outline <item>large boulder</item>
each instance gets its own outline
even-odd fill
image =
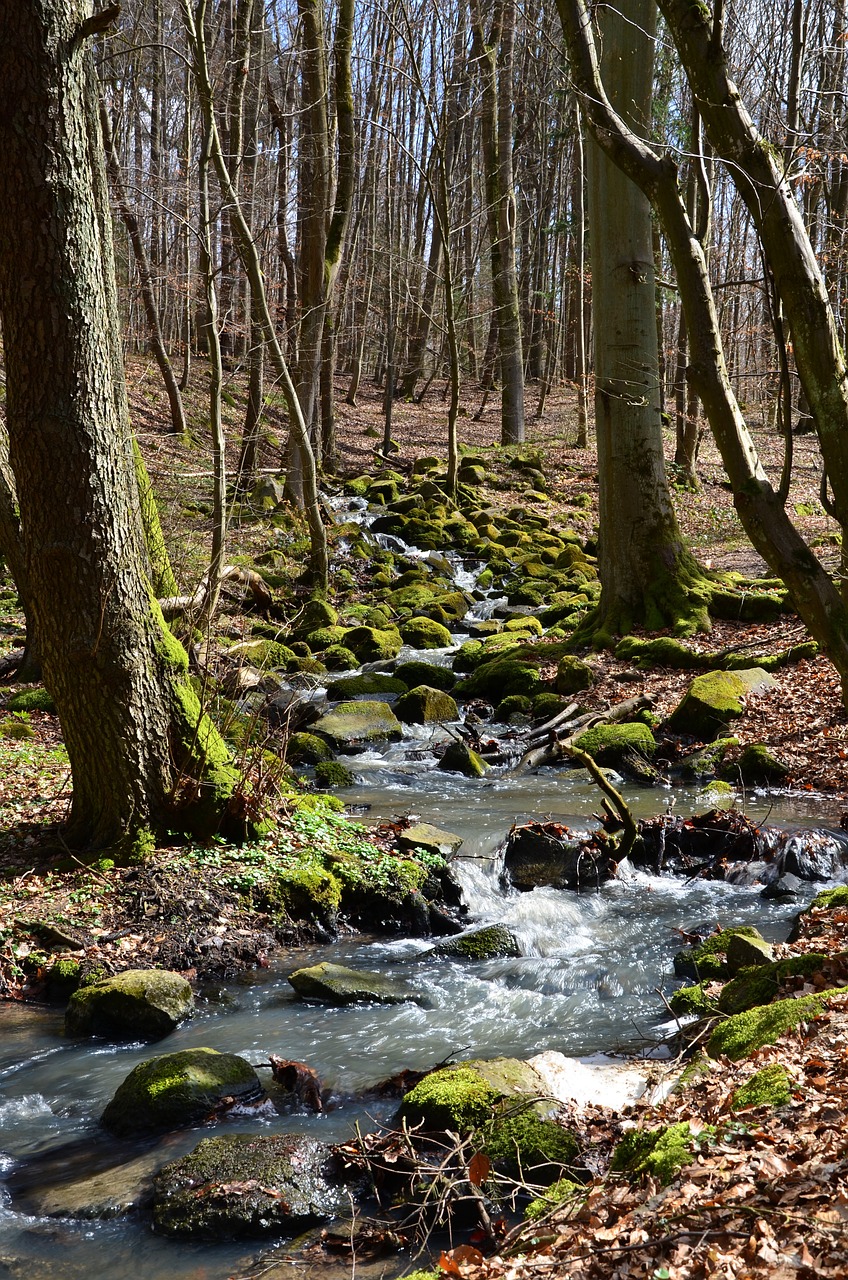
[[[243,1058],[209,1048],[196,1048],[159,1056],[139,1064],[124,1080],[103,1113],[102,1124],[118,1136],[169,1131],[199,1123],[213,1114],[227,1110],[235,1103],[247,1105],[263,1102],[267,1096],[253,1067]]]
[[[397,717],[404,723],[415,724],[439,723],[458,720],[459,716],[457,705],[449,693],[421,684],[400,697],[394,708]]]
[[[339,704],[318,719],[313,726],[314,732],[327,738],[336,749],[344,751],[362,747],[374,741],[397,740],[402,737],[401,724],[387,703],[380,701],[353,701]]]
[[[408,662],[399,664],[395,669],[395,679],[404,682],[405,686],[410,689],[422,684],[448,692],[453,688],[457,681],[457,677],[451,668],[439,665],[422,660],[413,660]]]
[[[612,858],[601,853],[572,837],[569,832],[558,824],[532,822],[512,829],[504,847],[504,863],[502,879],[515,888],[526,891],[545,886],[561,889],[593,888],[614,876],[616,864]]]
[[[353,652],[361,662],[381,661],[395,658],[404,644],[399,631],[392,629],[380,629],[368,626],[355,626],[345,632],[343,643],[346,648]]]
[[[450,631],[439,622],[428,617],[411,617],[400,625],[399,630],[404,643],[416,649],[424,650],[449,648],[453,641]]]
[[[350,1198],[339,1177],[339,1164],[330,1147],[308,1136],[293,1134],[255,1135],[242,1133],[204,1139],[186,1156],[163,1167],[154,1180],[154,1222],[156,1230],[167,1236],[201,1239],[252,1238],[274,1235],[292,1235],[350,1209]]]
[[[674,732],[692,736],[704,741],[709,741],[726,732],[729,725],[743,715],[746,696],[764,691],[775,683],[774,678],[758,667],[736,671],[712,671],[695,677],[683,698],[669,718],[668,725]]]
[[[288,980],[297,993],[304,998],[338,1006],[360,1003],[371,1003],[393,1005],[411,1001],[421,1001],[420,992],[410,983],[371,972],[356,970],[328,962],[299,969],[290,974]]]
[[[144,970],[129,970],[77,990],[71,997],[65,1016],[65,1032],[71,1036],[97,1035],[122,1040],[155,1040],[164,1037],[193,1012],[194,1001],[190,983],[178,974],[166,971]]]

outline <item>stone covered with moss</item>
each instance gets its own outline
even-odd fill
[[[632,752],[638,753],[645,757],[651,757],[656,753],[657,745],[651,730],[646,725],[639,723],[599,725],[582,734],[574,743],[575,747],[589,755],[598,763],[614,767],[621,762],[623,758]]]
[[[438,768],[443,771],[460,773],[468,777],[480,777],[484,776],[489,767],[479,754],[463,742],[453,741],[448,746],[439,760]]]
[[[792,1097],[789,1077],[784,1067],[778,1063],[773,1063],[759,1070],[744,1084],[734,1091],[731,1100],[731,1110],[738,1111],[767,1106],[774,1108],[789,1105]]]
[[[464,1135],[491,1122],[494,1106],[505,1099],[509,1104],[532,1102],[547,1095],[545,1082],[532,1066],[518,1059],[498,1058],[489,1060],[469,1060],[431,1072],[403,1098],[397,1117],[398,1122],[405,1120],[410,1126],[421,1125],[426,1132],[443,1132],[447,1130]]]
[[[350,749],[376,741],[401,739],[402,735],[401,724],[387,703],[379,701],[352,701],[338,704],[318,719],[313,727],[314,732],[323,736],[338,750]]]
[[[498,1170],[523,1181],[537,1184],[560,1179],[565,1170],[571,1168],[579,1155],[578,1143],[573,1133],[551,1119],[539,1116],[530,1102],[506,1105],[503,1111],[495,1115],[484,1131],[483,1150]]]
[[[557,694],[566,695],[582,691],[589,688],[594,680],[594,671],[590,665],[575,655],[566,653],[559,661],[555,681],[555,690]]]
[[[450,632],[443,624],[428,617],[411,617],[400,624],[399,629],[403,642],[413,648],[422,650],[441,649],[448,648],[452,643],[452,637]]]
[[[243,1058],[209,1048],[194,1048],[152,1058],[138,1065],[124,1080],[103,1113],[102,1122],[106,1128],[119,1136],[170,1131],[199,1123],[217,1111],[225,1109],[233,1103],[252,1104],[265,1099],[264,1090],[254,1068]]]
[[[400,633],[394,629],[380,629],[368,626],[356,626],[346,630],[342,642],[345,647],[354,653],[361,662],[369,662],[393,659],[398,655],[403,643]]]
[[[758,1049],[777,1042],[781,1035],[803,1022],[815,1018],[821,1012],[826,998],[836,992],[828,991],[814,995],[782,1000],[763,1006],[753,1008],[730,1017],[716,1026],[707,1044],[707,1052],[713,1057],[724,1055],[733,1060],[738,1060],[749,1056]]]
[[[674,1014],[680,1016],[689,1016],[706,1017],[716,1012],[716,1003],[706,995],[703,982],[682,987],[674,991],[669,998],[669,1006]]]
[[[166,1036],[194,1012],[194,999],[189,982],[179,974],[158,970],[128,970],[77,990],[71,997],[65,1016],[65,1032],[71,1036],[98,1035],[121,1040],[155,1040]]]
[[[785,782],[791,772],[789,766],[779,759],[762,743],[753,743],[745,746],[740,755],[737,765],[744,781],[750,784],[771,784],[778,785]]]
[[[714,671],[696,677],[668,721],[669,728],[678,733],[689,735],[704,741],[709,741],[725,732],[732,721],[741,717],[744,711],[745,684],[737,673]]]
[[[16,712],[22,712],[41,711],[55,713],[56,707],[53,697],[43,688],[30,688],[20,690],[12,695],[6,700],[4,710]]]
[[[328,695],[333,702],[369,696],[399,695],[406,692],[410,686],[401,678],[380,672],[365,672],[355,676],[343,676],[328,685]]]
[[[674,957],[674,969],[677,976],[694,978],[699,981],[710,980],[725,980],[731,975],[727,962],[727,950],[734,935],[740,935],[765,942],[760,933],[754,926],[743,925],[724,930],[714,934],[697,944],[679,952]]]
[[[507,957],[517,957],[523,954],[520,944],[514,934],[505,925],[493,924],[474,929],[443,940],[434,947],[432,954],[460,959],[483,960]]]
[[[395,714],[404,724],[425,724],[455,721],[459,719],[457,704],[449,693],[421,684],[400,697],[394,707]]]
[[[314,734],[307,732],[297,732],[289,738],[286,750],[286,757],[289,762],[295,764],[316,764],[322,761],[331,760],[333,753],[326,741]]]
[[[457,681],[457,677],[451,668],[420,660],[415,660],[404,663],[398,664],[394,674],[395,678],[410,689],[422,684],[447,692],[451,692]]]
[[[429,853],[449,857],[456,853],[464,841],[462,837],[426,822],[417,822],[400,832],[397,838],[397,846],[400,851],[405,852],[421,849]]]
[[[821,972],[828,959],[823,954],[807,953],[775,962],[763,964],[743,970],[724,986],[718,1001],[719,1009],[726,1014],[736,1014],[771,1002],[787,979],[794,977],[812,978]]]
[[[339,1180],[337,1162],[330,1148],[310,1137],[296,1134],[241,1134],[205,1138],[187,1155],[161,1169],[154,1180],[153,1222],[157,1231],[167,1236],[207,1240],[292,1235],[350,1209],[350,1197]]]
[[[687,1121],[678,1123],[654,1129],[635,1129],[625,1134],[615,1150],[610,1166],[613,1171],[639,1176],[647,1174],[664,1185],[668,1184],[682,1167],[692,1163],[701,1145],[714,1136],[715,1130],[710,1127],[704,1129],[695,1137]]]
[[[365,1003],[392,1005],[413,1001],[420,1002],[421,994],[412,984],[376,973],[352,969],[328,962],[299,969],[290,974],[288,980],[294,989],[302,998],[338,1006]]]
[[[316,787],[331,789],[352,787],[355,782],[355,776],[346,766],[337,761],[332,760],[319,762],[315,766],[314,775]]]

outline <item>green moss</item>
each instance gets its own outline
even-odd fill
[[[355,698],[363,695],[400,694],[407,692],[408,686],[404,680],[378,672],[367,672],[357,676],[343,677],[330,685],[328,692],[333,700],[345,700]]]
[[[586,1189],[583,1185],[568,1178],[563,1178],[552,1184],[544,1194],[530,1201],[525,1211],[525,1221],[536,1221],[562,1206],[586,1198]]]
[[[771,753],[763,743],[747,744],[738,759],[738,768],[746,782],[782,783],[786,781],[791,769]]]
[[[331,645],[322,653],[322,660],[329,672],[353,670],[360,664],[351,650],[342,645]]]
[[[532,703],[531,699],[524,695],[510,695],[502,700],[498,705],[495,712],[495,719],[502,722],[508,722],[513,715],[527,715],[531,712]]]
[[[397,665],[394,674],[395,680],[403,684],[404,688],[396,690],[402,693],[406,688],[410,689],[423,685],[448,692],[452,689],[456,683],[457,677],[450,668],[418,659]]]
[[[703,983],[681,987],[673,992],[669,1000],[669,1005],[674,1014],[681,1016],[694,1015],[700,1017],[708,1016],[716,1012],[716,1005],[714,1000],[708,998],[705,994]]]
[[[770,1003],[789,977],[810,978],[821,972],[828,959],[824,954],[808,953],[769,964],[744,969],[724,987],[719,998],[719,1007],[722,1012],[730,1015]]]
[[[737,1111],[766,1106],[779,1107],[789,1105],[792,1097],[789,1077],[784,1067],[778,1062],[767,1066],[758,1071],[732,1094],[731,1109]]]
[[[650,728],[640,723],[599,725],[581,735],[574,744],[578,749],[583,751],[599,763],[614,766],[629,752],[636,752],[645,756],[653,756],[658,748]]]
[[[313,860],[303,860],[300,864],[284,866],[264,887],[259,897],[273,912],[295,920],[318,920],[324,923],[333,924],[340,905],[342,894],[342,885],[334,874]]]
[[[51,695],[43,688],[32,688],[18,691],[9,698],[4,706],[6,710],[14,712],[21,712],[42,711],[55,713],[56,705]]]
[[[652,1130],[636,1129],[626,1134],[616,1148],[610,1166],[613,1171],[639,1175],[647,1174],[666,1186],[680,1169],[691,1163],[700,1146],[716,1135],[713,1127],[707,1127],[696,1136],[692,1132],[687,1121],[668,1126]]]
[[[735,1061],[749,1056],[756,1050],[766,1045],[775,1043],[783,1033],[797,1026],[803,1021],[811,1020],[821,1012],[824,1002],[835,991],[828,991],[816,995],[778,1001],[768,1005],[754,1008],[730,1017],[715,1028],[707,1045],[707,1050],[712,1057],[724,1055]]]
[[[677,953],[674,958],[675,973],[679,976],[693,977],[701,981],[727,978],[729,974],[725,958],[728,946],[734,934],[739,934],[752,938],[760,938],[759,931],[753,926],[738,926],[712,935],[693,947],[688,948]]]
[[[314,772],[316,786],[330,788],[346,788],[354,785],[355,781],[354,775],[348,768],[337,761],[323,761],[316,764]]]
[[[578,1143],[573,1133],[551,1120],[541,1118],[528,1102],[519,1105],[520,1109],[512,1107],[502,1115],[497,1115],[487,1127],[484,1134],[484,1150],[492,1162],[501,1167],[503,1171],[531,1182],[537,1181],[544,1177],[545,1169],[553,1178],[564,1167],[570,1166],[578,1156]]]
[[[485,1080],[473,1066],[461,1064],[430,1073],[404,1097],[400,1112],[413,1124],[424,1121],[431,1130],[449,1130],[459,1133],[466,1133],[485,1124],[499,1095],[497,1090]]]
[[[638,662],[642,667],[663,666],[679,669],[704,669],[710,665],[710,655],[695,652],[684,645],[678,640],[671,637],[660,637],[649,640],[643,640],[633,636],[625,636],[616,647],[615,656],[618,660]]]
[[[806,911],[827,909],[834,910],[839,908],[848,907],[848,885],[823,891],[816,896],[810,904]]]
[[[426,650],[448,648],[452,643],[452,637],[448,629],[441,624],[428,617],[412,617],[401,624],[399,629],[403,641],[414,648]]]
[[[726,729],[729,723],[743,714],[746,685],[738,675],[732,672],[714,671],[696,677],[686,694],[669,719],[669,726],[673,731],[692,735],[707,741]]]
[[[557,668],[555,683],[556,694],[565,695],[587,689],[592,685],[595,675],[591,666],[575,655],[567,654],[560,659]]]
[[[444,691],[424,685],[420,685],[400,697],[394,707],[395,713],[403,723],[414,724],[442,723],[457,720],[459,716],[457,705],[452,696]]]
[[[386,660],[396,657],[403,643],[400,633],[394,630],[382,630],[372,627],[360,626],[348,629],[345,633],[343,642],[345,647],[349,649],[363,662]]]
[[[297,764],[315,764],[332,759],[332,752],[327,743],[316,735],[306,732],[299,732],[292,735],[288,742],[286,750],[286,758],[291,762]]]

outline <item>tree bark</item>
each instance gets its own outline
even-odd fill
[[[98,90],[84,30],[92,9],[87,0],[20,0],[0,11],[0,290],[6,352],[10,457],[19,496],[25,567],[42,653],[45,683],[56,701],[72,769],[73,795],[67,841],[88,851],[110,848],[137,853],[155,831],[173,827],[214,829],[225,817],[237,783],[225,749],[188,682],[186,654],[166,629],[144,573],[144,549],[119,338],[107,185],[97,108]]]

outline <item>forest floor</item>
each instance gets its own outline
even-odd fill
[[[717,1135],[668,1187],[598,1177],[581,1208],[559,1209],[522,1241],[520,1256],[486,1256],[465,1245],[442,1258],[442,1271],[471,1280],[613,1279],[698,1280],[702,1277],[845,1277],[848,1252],[848,1149],[844,1135],[848,1076],[848,1014],[844,997],[836,997],[821,1015],[740,1065],[722,1061],[688,1091],[665,1102],[655,1122],[689,1121],[695,1131],[715,1124]],[[0,737],[0,878],[8,877],[0,902],[0,937],[13,938],[15,915],[61,918],[106,970],[138,964],[193,969],[192,961],[211,951],[232,966],[260,964],[279,943],[262,914],[246,912],[238,894],[223,890],[215,867],[193,869],[191,902],[186,900],[180,856],[161,850],[153,867],[118,871],[84,867],[55,874],[55,846],[45,852],[42,836],[68,813],[70,776],[57,718],[35,709],[20,718],[29,730],[23,737]],[[741,742],[762,742],[790,767],[789,789],[821,799],[822,820],[834,825],[848,799],[848,725],[838,679],[826,659],[819,657],[776,671],[774,688],[750,706],[734,730]],[[196,367],[186,405],[194,437],[189,445],[168,434],[155,366],[135,359],[128,372],[133,419],[159,501],[178,579],[187,588],[201,578],[207,549],[211,467],[205,435],[203,369]],[[565,391],[550,396],[542,420],[528,419],[528,439],[544,456],[551,522],[590,537],[596,525],[597,477],[592,448],[577,450],[573,395]],[[706,435],[699,460],[700,491],[675,491],[679,524],[704,567],[761,575],[766,569],[743,535],[714,447]],[[806,538],[833,564],[839,553],[836,526],[819,503],[819,456],[815,436],[797,436],[790,509]],[[347,477],[379,469],[380,393],[364,386],[357,409],[338,401],[339,472]],[[401,471],[421,455],[444,455],[445,408],[440,388],[422,404],[396,404],[392,434],[400,448],[390,465]],[[708,648],[771,653],[806,638],[802,624],[789,614],[773,625],[716,622],[711,633],[695,640]],[[730,1109],[730,1094],[752,1071],[779,1059],[794,1085],[789,1107],[737,1116]],[[635,692],[626,664],[605,653],[588,655],[597,677],[584,702],[599,709]],[[497,449],[500,407],[493,396],[478,422],[479,392],[467,393],[460,422],[461,441],[469,450]],[[692,673],[660,668],[639,673],[638,691],[651,693],[661,718],[677,703]],[[260,466],[271,475],[280,468],[285,426],[282,406],[270,409]],[[21,643],[24,625],[11,591],[0,597],[0,658]],[[17,951],[3,970],[6,998],[39,996],[38,966],[18,981],[26,956]],[[233,466],[245,403],[244,378],[236,371],[224,391]],[[783,441],[751,413],[757,446],[770,474],[780,474]],[[269,534],[260,521],[231,529],[231,554],[252,558]],[[600,1150],[612,1140],[611,1115],[588,1111],[570,1118]],[[230,638],[250,635],[250,619],[228,611],[218,623]],[[518,487],[486,493],[493,503],[508,508],[519,500]],[[848,910],[828,948],[841,952],[848,946]],[[305,543],[292,556],[292,592]],[[2,705],[19,687],[11,683],[0,698]]]

